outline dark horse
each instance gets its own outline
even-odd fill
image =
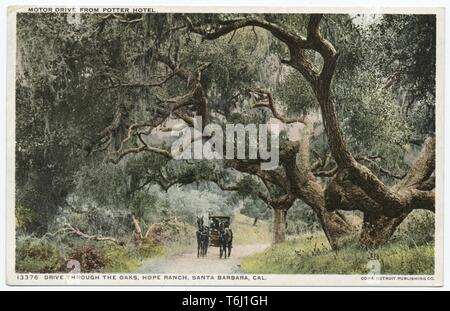
[[[229,223],[227,222],[222,222],[220,223],[219,234],[219,240],[220,254],[220,258],[224,257],[225,259],[230,257],[231,253],[233,236],[233,232],[232,231],[229,227]]]
[[[197,224],[198,230],[196,231],[197,243],[197,257],[203,257],[207,256],[207,253],[209,241],[209,231],[208,227],[203,225],[204,224],[203,217],[197,217]]]

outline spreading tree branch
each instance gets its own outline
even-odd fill
[[[263,97],[259,99],[259,102],[254,105],[253,104],[253,108],[264,107],[270,109],[274,118],[275,118],[286,124],[297,123],[295,122],[305,123],[305,121],[304,117],[288,118],[284,117],[277,109],[275,106],[275,103],[272,95],[270,92],[260,89],[250,89],[249,92],[252,93],[262,96]],[[267,100],[267,103],[262,102]]]

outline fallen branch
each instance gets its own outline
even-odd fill
[[[89,235],[83,232],[77,228],[72,226],[71,224],[66,224],[63,228],[57,231],[56,233],[61,232],[63,232],[76,235],[82,238],[90,240],[101,241],[109,241],[119,245],[123,245],[124,243],[112,237],[106,237],[99,235]]]

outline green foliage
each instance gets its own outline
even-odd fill
[[[91,162],[93,163],[88,163],[77,172],[74,177],[76,181],[75,198],[79,204],[95,201],[99,204],[109,206],[114,205],[119,208],[127,205],[127,192],[129,189],[128,183],[129,175],[127,175],[123,167],[109,163],[101,163]]]
[[[415,210],[401,223],[394,234],[393,239],[395,241],[404,243],[411,247],[419,245],[430,245],[434,244],[435,238],[435,215],[433,212],[424,210]]]
[[[139,253],[142,258],[149,258],[154,257],[161,256],[165,255],[166,250],[165,249],[162,245],[158,245],[150,241],[146,240],[145,240],[139,248]]]
[[[124,164],[125,165],[124,172],[127,176],[133,176],[134,180],[133,181],[138,184],[146,181],[150,179],[156,179],[160,178],[159,174],[160,172],[160,168],[169,165],[168,160],[164,157],[160,155],[151,153],[145,153],[138,156],[127,159]]]
[[[16,225],[18,229],[26,229],[27,227],[28,226],[34,222],[36,217],[36,213],[32,209],[23,207],[23,206],[18,205],[15,209],[15,213]]]
[[[367,72],[358,72],[356,78],[336,83],[337,95],[337,102],[343,130],[345,132],[347,141],[352,150],[355,155],[383,155],[382,165],[387,169],[400,175],[408,168],[405,162],[405,156],[406,152],[404,148],[408,143],[412,134],[411,129],[396,100],[392,93],[382,88],[379,82]]]
[[[210,92],[209,97],[212,107],[230,112],[230,106],[236,103],[231,101],[237,91],[243,90],[251,86],[251,82],[255,75],[258,68],[258,62],[262,61],[261,55],[252,52],[255,48],[250,39],[249,31],[244,30],[236,34],[231,43],[227,43],[230,38],[224,37],[214,41],[205,41],[201,42],[199,37],[186,47],[185,56],[187,63],[193,63],[210,62],[211,66],[206,70],[204,79]]]
[[[158,202],[158,196],[152,193],[145,192],[141,191],[134,194],[129,207],[132,214],[139,218],[143,218],[149,214],[155,213],[157,208],[156,206]]]
[[[65,202],[66,195],[75,187],[71,176],[79,166],[82,158],[89,150],[90,136],[98,131],[105,119],[103,98],[93,94],[97,92],[98,88],[94,89],[87,84],[97,83],[99,76],[93,75],[94,59],[99,60],[102,56],[92,44],[92,38],[80,34],[88,34],[90,24],[82,17],[86,23],[76,24],[69,24],[65,14],[48,14],[40,16],[32,14],[18,14],[17,20],[18,64],[16,86],[16,165],[17,203],[26,208],[34,210],[39,216],[27,227],[28,231],[40,234],[47,232],[47,224]]]
[[[266,220],[271,218],[271,208],[264,203],[264,202],[260,200],[246,199],[244,201],[242,209],[240,209],[240,213],[246,216],[253,218],[258,218],[258,221],[262,219]]]
[[[288,210],[287,217],[287,224],[286,233],[290,235],[295,235],[302,234],[306,232],[314,232],[321,228],[317,216],[312,209],[300,200],[296,200],[293,206]]]
[[[282,103],[284,103],[287,108],[287,115],[290,116],[306,115],[310,112],[319,109],[318,104],[310,86],[306,80],[296,71],[290,70],[287,75],[277,88],[276,94],[278,95]]]
[[[223,162],[201,161],[187,164],[181,161],[171,161],[152,153],[127,156],[117,165],[104,161],[106,155],[118,150],[131,124],[158,121],[162,98],[178,97],[190,88],[190,82],[175,75],[160,87],[125,87],[126,84],[154,82],[166,76],[170,69],[155,61],[156,51],[192,70],[207,62],[212,64],[203,72],[202,80],[213,114],[221,122],[264,124],[271,115],[268,109],[251,109],[246,89],[259,87],[273,93],[281,111],[289,116],[311,114],[319,119],[316,100],[307,83],[297,72],[282,65],[280,60],[290,58],[286,46],[264,29],[248,27],[214,40],[203,41],[197,34],[189,34],[179,14],[147,14],[142,22],[125,26],[114,18],[106,20],[95,14],[81,15],[81,23],[68,23],[66,14],[19,14],[17,19],[18,59],[16,87],[16,184],[17,266],[20,271],[32,272],[63,271],[65,258],[76,257],[82,262],[83,269],[91,271],[131,271],[145,257],[158,256],[166,252],[169,244],[190,244],[194,236],[196,216],[212,214],[232,215],[238,199],[246,199],[234,225],[240,229],[235,241],[250,242],[270,240],[268,221],[254,227],[247,216],[270,219],[270,210],[260,201],[255,201],[262,186],[255,178],[228,175]],[[414,134],[434,133],[435,20],[433,16],[383,15],[369,27],[357,25],[352,15],[325,15],[320,30],[336,47],[340,54],[334,79],[332,84],[345,137],[354,154],[382,154],[384,167],[401,175],[407,166],[405,146]],[[419,249],[424,251],[423,266],[417,271],[427,271],[434,237],[431,229],[434,221],[430,215],[413,213],[396,233],[395,243],[405,242],[400,247],[389,246],[378,254],[384,258],[387,271],[407,271]],[[81,244],[72,238],[36,239],[25,234],[31,233],[41,236],[47,232],[55,232],[68,222],[88,234],[121,237],[127,246],[104,243]],[[138,217],[144,228],[160,223],[169,241],[133,246],[130,242],[133,232],[131,215]],[[297,234],[317,229],[317,221],[310,209],[298,202],[288,213],[288,234]],[[301,35],[305,35],[306,15],[280,14],[263,14],[265,18]],[[360,272],[369,255],[350,247],[337,260],[337,271],[349,271],[352,261]],[[111,144],[104,151],[94,150],[101,131],[110,125],[118,112],[123,117],[112,131]],[[249,14],[191,14],[194,23],[209,23],[245,16]],[[207,180],[218,179],[231,183],[240,179],[238,195],[233,198]],[[328,151],[327,141],[320,123],[315,129],[313,148],[324,156]],[[285,261],[299,271],[313,269],[314,256],[305,255],[302,267],[295,259]],[[319,68],[323,65],[320,55],[306,51],[305,56]],[[318,267],[331,263],[334,255],[325,251],[318,260]],[[128,142],[131,147],[137,147],[138,139],[132,136]],[[160,145],[165,146],[166,139],[152,136]],[[319,248],[307,246],[310,252],[322,252]],[[168,184],[172,185],[167,194],[161,190]],[[402,100],[405,88],[409,92],[406,100]],[[286,258],[294,258],[289,251]]]
[[[434,274],[434,245],[423,245],[415,247],[409,247],[402,244],[391,244],[374,251],[366,251],[351,243],[337,252],[332,251],[328,248],[325,236],[321,234],[304,236],[300,239],[274,245],[264,252],[245,258],[241,263],[241,268],[245,273],[270,274],[368,274],[371,270],[369,262],[377,259],[381,267],[380,274],[407,274],[430,275]]]
[[[258,191],[260,188],[260,182],[253,176],[249,175],[245,175],[244,177],[240,179],[238,183],[237,182],[238,191],[237,193],[242,197],[244,198],[248,196],[254,199],[257,199],[258,195]]]
[[[374,150],[381,149],[383,145],[392,146],[405,143],[410,134],[410,130],[393,95],[382,88],[378,81],[373,78],[369,73],[359,73],[351,83],[337,83],[338,92],[337,97],[337,103],[341,113],[344,129],[350,136],[350,141],[353,142],[354,148],[369,150]]]
[[[429,97],[435,98],[436,46],[436,15],[394,15],[386,14],[376,23],[371,27],[370,40],[375,60],[374,64],[380,68],[390,78],[395,77],[400,84],[408,88],[410,93],[412,93],[416,100],[420,101]]]
[[[106,243],[101,246],[101,250],[102,254],[105,259],[105,265],[103,266],[101,271],[107,273],[117,273],[130,272],[136,269],[140,265],[140,261],[137,252],[134,248],[129,245],[121,246],[111,243]]]
[[[132,244],[119,245],[109,242],[97,242],[81,240],[77,238],[60,240],[55,238],[47,237],[39,238],[21,235],[17,237],[16,244],[16,271],[23,273],[59,273],[68,271],[67,263],[71,260],[77,260],[80,264],[81,273],[98,272],[129,272],[135,270],[140,264],[140,262],[144,257],[157,256],[161,254],[161,245],[150,253],[147,249],[141,255],[141,251]]]
[[[358,51],[358,65],[353,67],[359,71],[370,72],[383,87],[394,95],[404,117],[417,135],[426,135],[435,132],[435,84],[436,56],[436,17],[432,15],[413,15],[388,14],[375,17],[373,22],[359,27],[360,35],[357,40],[358,44],[344,44],[343,48],[347,47],[354,51]],[[345,69],[350,64],[342,54],[339,61],[345,60],[340,69],[346,72],[342,75],[345,78],[353,75]]]
[[[66,269],[65,264],[66,262],[60,245],[44,238],[41,239],[29,236],[18,236],[16,239],[16,272],[29,273],[51,273],[64,272]]]
[[[172,209],[168,210],[164,210],[162,214],[161,220],[161,224],[165,235],[167,235],[171,240],[176,239],[185,236],[186,234],[190,234],[194,233],[190,231],[191,227],[184,221],[182,221],[180,215],[176,213],[176,211]]]

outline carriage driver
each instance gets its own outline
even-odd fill
[[[218,229],[219,227],[218,220],[214,218],[214,219],[211,220],[210,227],[212,229]]]

